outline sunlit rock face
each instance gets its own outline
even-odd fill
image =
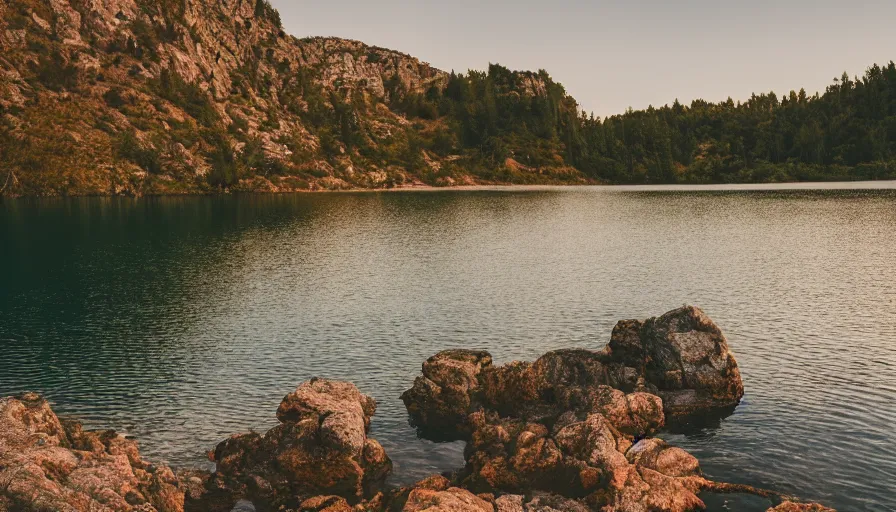
[[[46,400],[35,394],[29,393],[18,397],[0,399],[0,510],[107,511],[182,512],[184,505],[184,495],[172,471],[168,467],[151,465],[140,457],[136,443],[111,431],[85,431],[76,421],[62,421],[54,414]]]
[[[606,351],[612,364],[636,369],[638,377],[644,379],[647,388],[662,398],[667,415],[678,416],[704,412],[710,409],[730,407],[738,404],[744,392],[737,363],[720,328],[700,308],[686,306],[645,321],[622,321],[615,328]]]
[[[646,321],[622,321],[615,327],[609,345],[601,351],[578,349],[553,351],[534,361],[494,366],[490,354],[472,350],[452,350],[437,354],[423,364],[423,373],[402,396],[413,422],[425,436],[468,440],[465,469],[457,475],[462,487],[475,492],[523,494],[539,490],[575,500],[576,506],[598,507],[608,511],[655,510],[678,512],[703,509],[704,505],[697,495],[707,483],[701,476],[698,462],[691,454],[649,437],[663,427],[667,416],[694,414],[737,404],[744,392],[739,373],[722,331],[697,307],[685,307]],[[509,509],[531,505],[505,500],[501,506]]]
[[[254,433],[236,435],[218,445],[212,454],[217,468],[208,485],[217,492],[226,491],[233,498],[246,498],[270,510],[281,506],[294,506],[314,496],[337,496],[356,504],[382,483],[391,471],[393,465],[381,445],[375,440],[367,437],[371,417],[376,409],[375,401],[358,390],[354,384],[318,379],[300,385],[296,391],[286,396],[278,408],[277,416],[281,423],[263,435]]]
[[[350,383],[318,379],[305,382],[282,400],[275,414],[280,424],[265,433],[237,434],[219,444],[209,455],[216,464],[215,472],[184,471],[176,476],[168,467],[151,465],[141,459],[135,443],[110,431],[85,432],[77,422],[60,420],[42,397],[32,394],[0,400],[0,512],[27,510],[155,512],[299,511],[304,512],[689,512],[707,509],[700,492],[753,493],[772,500],[777,506],[769,512],[831,512],[821,505],[796,503],[774,492],[705,480],[696,457],[651,435],[663,427],[667,415],[704,412],[736,404],[743,392],[737,367],[720,330],[697,308],[686,307],[651,320],[619,322],[609,346],[601,352],[565,350],[548,353],[535,361],[494,366],[488,352],[465,350],[443,351],[424,362],[423,373],[402,397],[421,433],[466,440],[465,466],[450,474],[429,477],[407,488],[390,488],[384,485],[393,465],[379,442],[367,436],[377,403]]]
[[[402,396],[413,422],[425,433],[466,439],[470,436],[469,414],[479,409],[491,410],[503,415],[551,424],[562,414],[572,412],[582,418],[589,413],[602,413],[621,431],[634,436],[648,435],[663,425],[666,416],[683,416],[736,405],[743,395],[743,386],[736,361],[720,328],[699,308],[687,306],[645,321],[629,320],[617,323],[607,347],[598,352],[581,349],[553,351],[532,362],[515,362],[501,366],[493,366],[491,356],[486,352],[470,350],[449,350],[435,355],[423,364],[423,373]]]

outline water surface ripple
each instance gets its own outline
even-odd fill
[[[396,462],[395,482],[402,483],[462,465],[462,443],[436,444],[416,438],[399,398],[429,355],[451,346],[491,350],[498,362],[533,359],[549,350],[569,347],[602,348],[616,320],[651,316],[690,302],[701,306],[723,327],[739,360],[746,388],[745,400],[732,416],[670,429],[662,436],[696,454],[711,478],[773,488],[820,501],[844,511],[896,511],[896,243],[896,190],[723,190],[578,188],[555,189],[138,199],[5,200],[0,207],[0,396],[32,389],[48,396],[59,412],[77,415],[90,427],[114,428],[136,437],[148,458],[178,466],[208,466],[204,453],[232,433],[270,428],[281,397],[311,376],[350,380],[380,401],[372,432]]]

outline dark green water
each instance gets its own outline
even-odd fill
[[[148,458],[178,466],[205,466],[205,452],[232,433],[271,427],[280,398],[312,375],[350,380],[381,403],[372,430],[396,462],[396,482],[405,482],[462,465],[462,444],[434,444],[416,438],[398,396],[410,386],[427,356],[449,347],[486,348],[500,361],[535,358],[548,350],[570,347],[602,348],[617,319],[654,316],[687,302],[701,306],[724,328],[741,366],[747,395],[732,417],[706,420],[663,436],[697,455],[709,477],[771,488],[817,500],[845,511],[896,511],[896,401],[896,193],[892,184],[876,184],[879,190],[735,189],[595,188],[137,199],[7,200],[0,204],[0,396],[31,389],[46,394],[60,412],[75,414],[92,427],[110,427],[136,436]]]

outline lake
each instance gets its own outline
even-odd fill
[[[732,416],[701,419],[661,435],[699,457],[705,473],[714,479],[777,489],[848,511],[896,511],[896,184],[890,183],[740,187],[622,187],[540,188],[128,199],[116,198],[5,200],[0,203],[0,396],[30,390],[46,394],[58,412],[76,415],[92,428],[112,428],[136,437],[148,459],[181,467],[209,467],[205,453],[232,433],[275,426],[275,409],[284,395],[312,376],[349,380],[380,403],[371,431],[395,461],[394,483],[404,483],[463,465],[462,443],[436,444],[416,438],[399,396],[420,372],[421,362],[439,350],[455,347],[488,349],[498,362],[533,359],[550,350],[570,347],[603,348],[617,319],[653,317],[688,302],[700,306],[723,328],[740,365],[747,395]]]

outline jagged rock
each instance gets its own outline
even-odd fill
[[[663,400],[666,414],[676,416],[736,405],[743,395],[743,387],[737,363],[720,328],[700,308],[685,306],[658,317],[641,322],[632,320],[620,322],[614,330],[607,351],[611,363],[636,369]]]
[[[549,352],[533,363],[519,362],[493,367],[488,352],[448,351],[429,358],[413,387],[402,396],[413,419],[424,434],[433,429],[451,430],[457,438],[469,440],[465,453],[467,464],[459,478],[462,486],[473,491],[524,493],[543,490],[605,507],[606,512],[634,510],[680,512],[705,508],[697,494],[708,481],[702,479],[696,458],[657,439],[645,439],[632,446],[632,441],[660,430],[667,415],[703,411],[737,403],[743,392],[737,365],[719,328],[698,308],[684,307],[652,320],[619,322],[607,347],[601,352],[578,349]],[[495,502],[508,509],[531,506],[508,498]]]
[[[768,509],[768,512],[836,512],[835,510],[816,503],[809,503],[809,504],[790,502],[792,501],[786,501],[775,507]]]
[[[423,375],[416,379],[412,388],[403,393],[401,397],[413,422],[419,427],[448,435],[468,432],[467,419],[472,405],[473,395],[479,385],[479,374],[492,364],[492,358],[487,352],[467,350],[450,350],[441,352],[430,358],[423,365]]]
[[[491,364],[492,358],[487,352],[458,350],[439,353],[424,363],[423,373],[402,396],[414,423],[424,431],[443,431],[456,438],[468,438],[470,433],[468,415],[480,408],[549,425],[565,412],[574,410],[581,420],[591,413],[602,413],[623,433],[635,437],[649,435],[663,426],[666,414],[679,415],[736,405],[744,393],[736,362],[720,329],[698,308],[687,306],[646,321],[628,320],[617,323],[607,347],[600,352],[579,349],[551,351],[532,363],[516,362],[496,367]]]
[[[694,480],[674,478],[644,467],[632,466],[633,470],[627,472],[627,478],[621,489],[613,489],[603,494],[599,493],[595,498],[603,505],[602,512],[689,512],[705,510],[705,505],[696,494],[700,491],[700,480]]]
[[[305,500],[299,507],[299,512],[351,512],[352,508],[344,498],[336,496],[318,496]]]
[[[570,497],[583,497],[603,489],[623,489],[632,467],[624,454],[632,443],[600,414],[591,414],[584,420],[566,424],[558,423],[552,432],[544,425],[537,423],[527,423],[520,419],[502,418],[495,413],[476,412],[470,416],[473,434],[466,451],[467,463],[462,482],[465,487],[475,490],[497,490],[507,492],[547,491]]]
[[[17,398],[0,398],[0,509],[21,510],[86,511],[90,510],[182,512],[184,496],[172,471],[164,466],[154,466],[141,459],[135,442],[110,431],[84,431],[76,421],[60,421],[44,398],[30,392]]]
[[[353,384],[318,379],[302,384],[282,401],[277,414],[281,424],[262,435],[257,433],[236,435],[218,445],[213,455],[217,468],[209,487],[216,491],[226,490],[231,496],[248,498],[257,505],[270,508],[318,496],[338,496],[356,503],[381,484],[391,470],[391,462],[380,444],[366,435],[376,402],[360,393]]]
[[[681,477],[698,476],[700,472],[699,463],[697,459],[682,449],[668,445],[665,441],[654,438],[641,440],[631,447],[626,453],[626,457],[631,464],[650,469],[671,477]]]
[[[403,509],[404,512],[494,512],[493,504],[465,490],[453,487],[443,491],[439,491],[421,488],[415,489],[411,492]]]
[[[474,434],[466,449],[467,475],[464,485],[479,490],[525,491],[531,489],[573,491],[575,483],[570,475],[559,475],[566,468],[563,464],[563,456],[554,440],[549,437],[548,429],[542,424],[528,423],[518,419],[501,418],[495,413],[477,412],[470,416]]]

